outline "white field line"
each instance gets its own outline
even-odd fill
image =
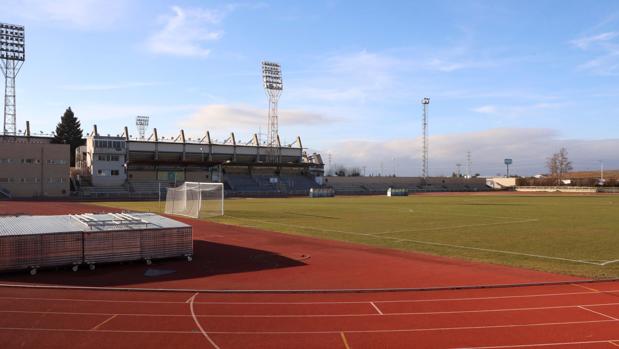
[[[586,304],[585,306],[578,306],[578,308],[594,313],[609,319],[619,321],[619,319],[616,318],[612,316],[587,308]]]
[[[609,343],[614,345],[613,341],[614,342],[619,341],[619,339],[611,339],[607,340],[585,341],[563,342],[557,342],[553,343],[551,342],[547,343],[525,344],[508,345],[494,346],[472,347],[458,347],[453,349],[502,349],[515,348],[546,347],[559,346],[561,347],[575,345],[581,346],[584,344],[598,344]]]
[[[196,325],[202,334],[212,346],[216,349],[220,349],[220,348],[210,337],[201,325],[199,320],[196,316],[194,309],[194,302],[195,298],[198,294],[199,293],[195,293],[189,300],[189,304],[191,315]]]
[[[560,257],[547,256],[543,255],[511,251],[475,247],[451,244],[442,243],[411,239],[391,237],[377,234],[383,234],[385,233],[362,233],[330,229],[324,229],[308,226],[260,220],[232,216],[228,216],[237,219],[269,224],[305,229],[322,232],[332,232],[360,236],[364,236],[377,239],[386,239],[399,242],[409,242],[417,244],[437,246],[479,251],[486,252],[522,256],[541,259],[565,261],[569,262],[576,263],[600,266],[604,266],[606,262],[601,262],[601,263],[583,260],[578,260]]]
[[[615,260],[606,261],[599,264],[601,265],[604,266],[611,264],[613,264],[619,262],[619,259]]]
[[[293,302],[232,302],[202,301],[194,302],[195,304],[218,305],[297,305],[330,304],[366,304],[371,301],[378,303],[418,303],[433,302],[456,301],[467,301],[522,298],[549,297],[594,294],[609,293],[619,293],[619,290],[596,290],[590,289],[586,292],[543,293],[539,294],[509,295],[505,296],[470,297],[450,298],[415,299],[389,300],[370,300],[348,301],[315,301]],[[179,301],[150,301],[128,300],[90,299],[60,298],[30,297],[16,297],[0,296],[0,299],[13,300],[55,301],[78,302],[122,303],[149,304],[184,304],[187,302]]]
[[[54,315],[103,316],[112,316],[112,318],[117,316],[138,317],[165,317],[180,318],[184,317],[201,318],[324,318],[347,317],[365,317],[388,316],[398,317],[409,316],[421,316],[464,314],[487,313],[514,312],[520,312],[546,310],[569,309],[580,309],[603,316],[608,319],[619,321],[619,319],[610,316],[587,308],[603,306],[618,306],[619,302],[609,303],[599,303],[575,305],[509,308],[467,310],[441,311],[425,312],[394,312],[384,313],[372,302],[370,302],[377,312],[367,313],[329,314],[242,314],[235,315],[221,314],[198,315],[190,314],[124,313],[111,314],[113,313],[79,312],[43,311],[17,310],[0,310],[0,314],[45,314]],[[104,321],[102,324],[111,320],[111,318]],[[96,326],[100,328],[101,324]]]
[[[456,331],[504,329],[517,328],[547,327],[554,326],[579,325],[611,323],[618,323],[619,321],[613,320],[590,320],[588,321],[577,321],[553,322],[530,324],[517,324],[474,326],[448,327],[437,327],[402,329],[388,329],[366,330],[346,330],[345,333],[408,333],[431,332]],[[339,334],[342,330],[326,330],[322,331],[209,331],[210,334],[225,335],[284,335],[297,334],[301,335],[312,334]],[[191,331],[187,331],[159,330],[155,331],[139,330],[100,330],[96,332],[107,333],[143,333],[166,334],[196,334],[199,332]],[[32,331],[74,332],[92,332],[91,330],[75,329],[35,328],[5,327],[0,327],[0,330],[17,331],[17,330]]]
[[[407,232],[405,233],[414,232],[434,231],[438,230],[459,229],[463,228],[478,227],[499,225],[503,225],[518,224],[534,222],[539,221],[538,219],[528,219],[524,220],[518,220],[503,222],[482,223],[474,224],[459,225],[455,226],[437,227],[430,228],[416,229],[407,229],[401,230],[387,231],[371,234],[374,235],[382,235]]]

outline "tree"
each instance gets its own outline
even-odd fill
[[[551,176],[555,177],[558,185],[560,185],[563,175],[567,173],[573,169],[571,161],[569,161],[568,157],[568,153],[565,148],[561,148],[559,152],[555,153],[549,158],[547,160],[547,166],[550,172]]]
[[[70,162],[71,166],[75,166],[75,152],[76,148],[84,144],[83,133],[80,122],[75,116],[70,106],[68,107],[62,116],[60,121],[57,126],[52,143],[69,144],[70,146]]]

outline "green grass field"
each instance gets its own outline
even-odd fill
[[[225,216],[211,219],[216,222],[252,227],[281,232],[433,254],[588,277],[619,277],[619,196],[517,195],[463,195],[450,196],[415,195],[404,197],[369,196],[363,197],[260,199],[230,199],[225,202]],[[157,202],[117,202],[100,204],[132,210],[160,212],[163,206]]]

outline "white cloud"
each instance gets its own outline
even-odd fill
[[[497,107],[492,105],[484,105],[486,106],[481,106],[473,109],[474,112],[486,114],[493,114],[497,112]]]
[[[514,158],[513,173],[527,175],[546,172],[545,165],[546,158],[562,147],[566,147],[576,169],[593,169],[599,166],[598,159],[605,159],[605,165],[610,168],[619,166],[619,161],[616,157],[616,150],[619,146],[619,139],[594,140],[572,139],[561,139],[557,131],[550,129],[528,128],[501,128],[482,131],[430,136],[430,175],[449,175],[456,170],[456,163],[466,164],[466,152],[471,151],[473,165],[472,172],[484,175],[493,175],[504,172],[503,158]],[[367,173],[379,173],[382,162],[385,174],[391,174],[396,166],[398,175],[419,175],[421,166],[421,137],[389,140],[346,140],[334,143],[327,149],[322,150],[323,156],[328,153],[332,154],[333,162],[350,166],[367,166]]]
[[[215,104],[206,106],[200,108],[189,117],[179,121],[179,127],[183,127],[188,133],[192,132],[198,134],[204,132],[205,129],[223,131],[227,130],[247,136],[258,132],[259,128],[266,129],[267,115],[267,110],[243,105],[230,105]],[[280,115],[279,120],[282,125],[291,126],[301,126],[324,125],[336,120],[319,113],[312,112],[296,109],[283,109],[278,111]]]
[[[164,24],[163,28],[148,39],[147,44],[148,48],[152,53],[191,57],[204,57],[208,56],[211,50],[204,45],[208,43],[219,40],[223,36],[223,31],[212,29],[215,25],[219,23],[225,14],[219,11],[206,9],[192,8],[182,8],[174,5],[171,9],[173,14],[163,18]]]
[[[537,103],[525,105],[507,105],[503,106],[491,105],[486,105],[471,109],[472,111],[483,114],[489,114],[507,117],[529,117],[539,113],[540,111],[555,110],[563,108],[567,104],[562,102],[540,102],[542,103]]]
[[[85,30],[96,29],[94,30],[111,28],[116,23],[124,16],[129,5],[128,0],[56,0],[52,1],[44,0],[24,0],[22,1],[11,1],[3,5],[3,12],[15,17],[27,20],[46,22],[52,22],[56,25],[63,25]]]

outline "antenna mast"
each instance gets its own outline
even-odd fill
[[[426,179],[429,175],[428,170],[428,149],[429,145],[428,134],[428,108],[430,101],[429,97],[422,98],[423,112],[422,130],[423,136],[422,159],[422,177]]]
[[[16,99],[15,80],[25,60],[25,31],[24,26],[0,23],[0,68],[5,78],[4,115],[4,122],[3,135],[16,135]]]

